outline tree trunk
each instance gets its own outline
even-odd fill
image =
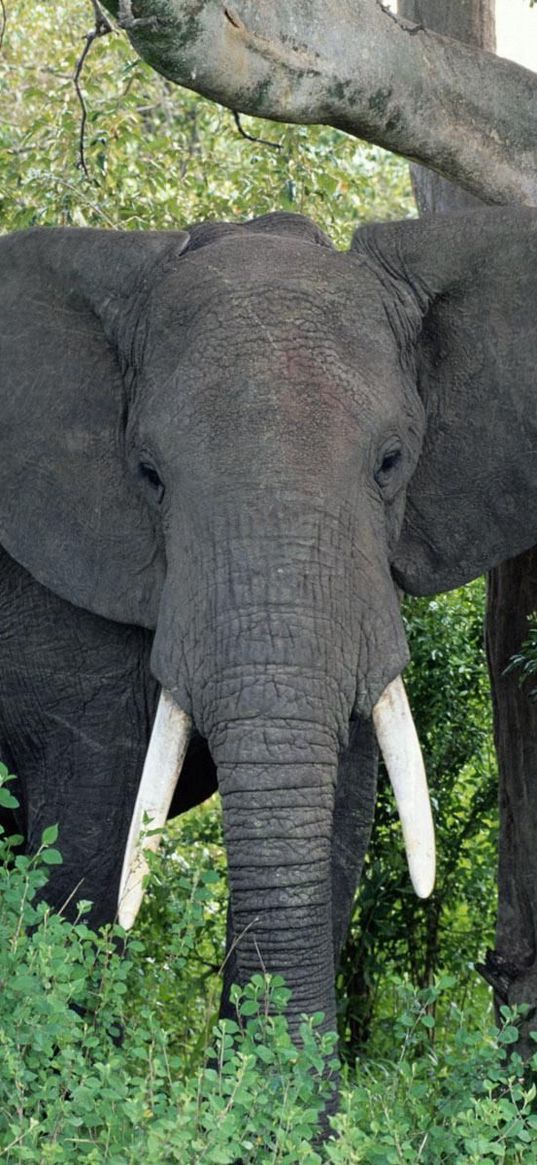
[[[443,35],[451,37],[493,53],[496,47],[494,7],[494,0],[458,0],[454,3],[447,0],[398,0],[398,11],[403,18]],[[412,164],[411,169],[412,183],[419,213],[447,213],[480,205],[483,199],[471,194],[460,186],[443,178],[435,172]]]
[[[448,36],[491,52],[495,52],[496,46],[494,0],[454,0],[420,0],[399,0],[398,10],[402,17],[444,36]]]
[[[486,628],[487,649],[493,696],[495,745],[498,757],[500,784],[499,899],[495,952],[489,951],[482,973],[494,989],[497,1013],[501,1004],[524,1002],[537,1009],[537,853],[534,842],[537,835],[537,704],[529,699],[527,689],[521,687],[516,674],[505,675],[506,668],[528,634],[527,616],[537,609],[537,550],[532,550],[498,566],[489,575]],[[493,52],[495,39],[493,0],[461,0],[447,5],[444,0],[398,0],[401,16],[424,24],[441,34],[450,35]],[[477,198],[417,166],[412,176],[420,213],[443,212],[479,204]],[[532,1056],[536,1046],[528,1034],[533,1024],[531,1015],[521,1029],[519,1049],[524,1056]],[[537,155],[532,162],[537,174]]]
[[[489,202],[537,202],[537,177],[534,161],[537,148],[537,77],[526,69],[400,19],[378,0],[295,0],[285,5],[269,0],[136,0],[132,6],[128,0],[103,0],[114,16],[119,17],[139,55],[168,79],[241,112],[285,122],[329,124],[427,165]],[[451,11],[461,10],[469,30],[484,28],[493,9],[487,0],[456,0]],[[444,0],[421,1],[421,8],[443,19]],[[447,23],[447,32],[453,31],[455,16]]]
[[[534,1009],[521,1026],[518,1050],[528,1059],[535,1051],[535,1044],[529,1034],[536,1026],[537,992],[537,819],[537,704],[529,698],[528,685],[521,686],[518,673],[505,674],[505,669],[528,635],[528,618],[537,608],[537,553],[535,549],[500,565],[489,575],[487,622],[487,649],[493,692],[495,742],[498,757],[500,780],[499,900],[495,951],[489,951],[482,972],[495,991],[495,1005],[527,1003]]]

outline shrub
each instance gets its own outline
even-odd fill
[[[303,1019],[301,1048],[294,1048],[282,1012],[289,996],[281,979],[258,975],[235,996],[239,1022],[221,1021],[212,1030],[209,1046],[192,1048],[192,1027],[202,1010],[187,963],[198,942],[203,949],[215,872],[191,868],[175,881],[175,927],[161,934],[157,960],[140,937],[127,940],[122,928],[111,926],[96,934],[83,922],[89,903],[79,902],[77,920],[72,925],[40,899],[50,865],[62,860],[55,844],[57,828],[45,829],[39,851],[31,857],[13,853],[20,839],[0,839],[0,1160],[43,1165],[84,1161],[120,1165],[132,1162],[198,1162],[202,1165],[232,1165],[239,1154],[243,1163],[303,1161],[315,1165],[319,1158],[308,1145],[332,1086],[334,1037],[317,1035],[321,1015]],[[168,975],[177,993],[174,1008],[169,990],[164,999],[155,966]],[[5,767],[1,768],[1,804],[12,808]],[[187,972],[181,989],[179,972]]]
[[[352,1060],[373,1029],[382,1040],[381,1019],[394,1014],[391,984],[394,974],[408,978],[417,988],[428,987],[442,970],[457,976],[453,991],[470,1006],[486,1009],[488,992],[474,971],[474,961],[493,941],[496,901],[497,776],[492,737],[490,691],[483,641],[484,581],[479,580],[462,589],[433,598],[405,599],[404,610],[411,660],[404,677],[427,769],[437,838],[437,874],[434,894],[425,903],[417,900],[410,885],[399,820],[387,778],[381,773],[374,829],[340,971],[340,1032],[345,1043],[344,1052]]]
[[[327,1147],[328,1160],[335,1165],[496,1165],[532,1165],[537,1159],[537,1118],[535,1114],[537,1054],[528,1066],[511,1049],[517,1038],[518,1012],[503,1007],[503,1029],[475,1027],[470,1014],[448,1000],[455,981],[448,976],[434,986],[419,992],[400,981],[396,990],[400,1010],[392,1030],[392,1055],[381,1060],[358,1062],[354,1087],[343,1092],[342,1110],[334,1123],[342,1139]],[[443,1030],[439,1030],[433,1013],[444,1014]]]
[[[232,1165],[239,1157],[245,1165],[492,1165],[529,1165],[537,1151],[537,1117],[534,1113],[536,1056],[529,1068],[509,1052],[517,1037],[517,1014],[505,1009],[502,1033],[480,1026],[450,1000],[454,980],[448,977],[422,992],[391,979],[396,1021],[384,1020],[384,1056],[360,1061],[344,1075],[341,1111],[332,1123],[340,1136],[314,1148],[319,1117],[332,1089],[335,1072],[334,1036],[317,1034],[321,1015],[303,1019],[300,1049],[292,1044],[283,1013],[290,996],[281,978],[258,975],[234,996],[239,1019],[215,1023],[204,1045],[192,1042],[193,1015],[201,1015],[208,996],[188,967],[213,942],[206,924],[219,910],[220,888],[214,868],[213,830],[194,818],[190,830],[205,854],[173,880],[172,927],[155,930],[172,863],[167,856],[157,857],[145,916],[136,937],[128,939],[118,926],[95,933],[84,923],[85,901],[72,925],[40,900],[50,865],[60,861],[55,826],[44,831],[40,851],[32,857],[16,854],[18,839],[0,838],[0,1158],[9,1165],[87,1162],[102,1165],[157,1165],[179,1161],[188,1165]],[[1,766],[0,805],[12,807],[8,774]],[[168,974],[172,985],[163,994],[162,983]]]

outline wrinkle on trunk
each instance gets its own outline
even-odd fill
[[[282,975],[293,994],[287,1013],[291,1032],[298,1039],[301,1015],[324,1012],[324,1030],[336,1028],[332,884],[332,852],[335,797],[340,751],[346,746],[355,685],[345,685],[349,657],[357,661],[356,644],[345,660],[336,625],[323,644],[305,611],[290,624],[292,650],[287,658],[278,657],[278,640],[265,634],[266,664],[258,659],[260,627],[256,622],[254,635],[243,629],[243,641],[235,646],[236,663],[230,657],[231,644],[216,658],[214,675],[194,697],[194,707],[201,709],[211,755],[216,765],[223,812],[230,895],[230,919],[234,973],[242,983],[261,970]],[[331,666],[326,668],[327,643],[333,651]]]
[[[334,960],[332,925],[332,878],[331,855],[335,788],[337,772],[337,744],[334,732],[312,729],[311,724],[287,726],[279,720],[250,723],[233,720],[216,726],[210,741],[211,753],[216,762],[223,809],[236,966],[241,983],[260,970],[282,974],[293,993],[290,1011],[290,1027],[296,1033],[301,1013],[325,1012],[325,1029],[335,1029]]]
[[[408,649],[395,587],[389,571],[387,547],[383,543],[384,531],[346,512],[333,515],[309,499],[287,499],[282,492],[277,498],[244,495],[242,507],[217,498],[209,521],[170,531],[167,544],[168,576],[162,595],[152,657],[152,671],[180,707],[193,716],[195,728],[207,739],[213,722],[226,723],[228,707],[235,701],[234,715],[247,720],[259,715],[257,692],[264,681],[264,706],[268,717],[277,713],[286,719],[294,701],[296,716],[315,724],[315,711],[327,701],[336,715],[340,731],[346,733],[353,709],[366,718],[390,681],[402,672],[408,661]],[[302,692],[302,677],[309,678]]]

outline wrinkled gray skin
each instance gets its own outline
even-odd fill
[[[351,254],[338,254],[314,226],[298,216],[274,215],[239,226],[205,224],[174,234],[39,229],[1,239],[0,542],[4,548],[0,586],[0,741],[2,757],[20,777],[21,824],[31,850],[45,824],[59,820],[64,865],[55,871],[47,894],[58,907],[73,894],[94,900],[94,923],[114,917],[124,844],[158,693],[162,683],[194,721],[195,733],[171,811],[179,813],[220,787],[230,879],[230,935],[238,940],[226,977],[242,980],[261,965],[283,974],[294,992],[289,1017],[294,1029],[302,1012],[324,1011],[328,1029],[335,1026],[334,973],[374,815],[376,755],[369,718],[375,701],[408,660],[395,583],[413,593],[430,593],[460,584],[537,540],[537,418],[534,365],[537,276],[537,213],[517,208],[365,228],[356,234]]]

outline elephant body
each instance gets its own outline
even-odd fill
[[[371,712],[409,659],[399,609],[399,588],[426,594],[456,586],[537,542],[537,417],[534,368],[537,214],[518,208],[369,227],[357,232],[350,254],[339,254],[313,224],[299,216],[273,215],[244,224],[203,224],[170,234],[38,229],[0,240],[2,456],[0,460],[0,738],[2,759],[19,775],[22,831],[31,850],[45,825],[57,819],[64,861],[47,890],[57,907],[79,895],[92,899],[94,923],[115,917],[123,851],[161,685],[191,718],[194,730],[170,811],[179,813],[220,789],[230,880],[229,958],[223,1008],[232,978],[243,980],[260,966],[284,974],[293,993],[288,1016],[293,1030],[304,1012],[324,1011],[326,1028],[335,1027],[334,974],[373,820],[377,754]]]

